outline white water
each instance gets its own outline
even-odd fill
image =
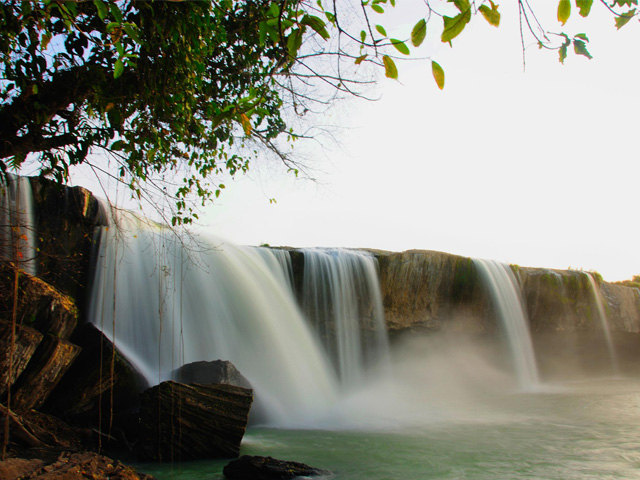
[[[343,385],[352,388],[358,386],[365,377],[365,367],[374,363],[388,362],[389,348],[375,257],[365,252],[343,249],[322,249],[302,249],[304,256],[304,269],[302,291],[302,305],[304,311],[324,341],[327,349],[331,355]]]
[[[606,342],[611,364],[611,367],[614,375],[619,375],[619,364],[609,325],[608,319],[601,296],[600,290],[593,276],[588,272],[584,272],[589,282],[594,302],[596,305],[600,322],[603,330],[603,334]]]
[[[508,265],[493,260],[473,259],[474,263],[489,290],[499,317],[508,342],[517,378],[521,389],[530,390],[539,388],[539,379],[532,342],[529,330],[527,317],[520,291],[516,278]]]
[[[259,420],[277,426],[299,426],[313,422],[337,402],[337,380],[321,346],[317,343],[295,303],[281,262],[271,250],[238,247],[214,238],[199,237],[186,245],[171,230],[143,224],[129,214],[124,214],[118,221],[120,227],[102,228],[99,232],[100,240],[95,279],[90,304],[90,318],[143,373],[152,385],[171,378],[171,371],[184,364],[200,360],[228,359],[249,379],[256,393],[256,408],[264,416]]]
[[[0,259],[4,261],[14,261],[17,253],[17,261],[23,270],[32,275],[36,275],[36,234],[31,185],[28,177],[20,177],[9,174],[9,181],[7,186],[0,178]]]

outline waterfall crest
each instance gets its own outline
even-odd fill
[[[252,384],[256,393],[256,406],[265,416],[259,420],[281,426],[292,426],[311,421],[336,402],[337,380],[321,347],[312,334],[294,300],[280,259],[271,250],[236,246],[213,237],[181,238],[167,228],[144,224],[130,213],[122,213],[115,226],[99,228],[95,278],[90,301],[90,318],[141,371],[152,384],[168,379],[175,368],[194,361],[224,359],[233,362]]]
[[[614,375],[618,375],[620,371],[617,355],[613,341],[608,320],[602,299],[600,290],[593,276],[588,272],[584,272],[588,280],[595,305],[596,305],[599,319],[601,324],[610,359],[612,371]]]
[[[508,265],[493,260],[473,259],[474,264],[478,270],[488,289],[499,317],[508,342],[515,370],[520,388],[530,390],[539,386],[539,378],[531,339],[529,331],[526,312],[516,278]]]
[[[366,252],[343,249],[325,249],[316,248],[301,250],[304,256],[304,269],[301,300],[304,312],[315,328],[334,362],[336,370],[343,385],[350,387],[356,386],[363,381],[365,367],[375,362],[384,364],[389,359],[389,349],[376,263],[374,257]]]

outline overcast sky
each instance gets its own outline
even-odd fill
[[[307,160],[317,169],[318,183],[293,179],[270,168],[255,169],[248,177],[229,185],[218,204],[207,208],[202,220],[208,230],[239,244],[381,248],[386,250],[429,249],[514,263],[525,266],[595,270],[612,282],[640,274],[640,225],[639,204],[640,160],[638,150],[640,63],[640,26],[636,20],[618,32],[598,1],[586,22],[574,11],[568,24],[562,29],[555,19],[556,1],[536,1],[548,10],[541,15],[552,29],[588,33],[593,60],[571,54],[562,66],[556,52],[541,52],[534,46],[527,49],[527,68],[524,74],[517,17],[514,0],[502,1],[502,26],[497,30],[478,18],[450,47],[431,38],[417,54],[437,60],[447,73],[444,92],[435,87],[429,61],[400,64],[400,81],[381,79],[377,102],[349,101],[333,110],[324,121],[344,128],[335,131],[339,142],[304,149]],[[401,2],[408,10],[395,13],[383,22],[398,35],[407,34],[417,19],[419,0]]]

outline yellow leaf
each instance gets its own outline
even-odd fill
[[[244,131],[247,136],[251,135],[252,131],[252,127],[249,119],[246,114],[244,114],[244,113],[240,115],[240,120]]]

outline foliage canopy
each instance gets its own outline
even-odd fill
[[[344,94],[360,96],[373,77],[364,64],[379,67],[388,78],[398,78],[397,60],[409,56],[435,28],[442,42],[451,43],[476,16],[496,27],[500,25],[500,7],[491,0],[425,0],[416,14],[414,27],[401,39],[388,36],[384,13],[395,6],[395,0],[363,0],[356,2],[297,0],[230,0],[172,1],[96,0],[80,2],[5,0],[0,6],[0,170],[18,170],[29,156],[36,159],[41,174],[65,182],[73,165],[85,164],[100,170],[89,153],[106,150],[116,165],[103,172],[128,185],[134,195],[141,197],[151,187],[174,199],[173,223],[189,223],[196,215],[187,199],[194,195],[204,202],[219,195],[224,186],[217,178],[247,171],[260,143],[274,153],[297,175],[299,167],[282,148],[282,140],[293,141],[302,135],[291,128],[288,116],[305,114]],[[558,51],[563,62],[572,44],[575,53],[590,58],[587,35],[549,34],[540,24],[529,0],[518,0],[522,37],[533,36],[540,47]],[[618,29],[637,16],[637,0],[600,0],[613,15]],[[571,14],[571,0],[559,0],[557,18],[563,26]],[[445,71],[440,64],[430,58],[436,87],[445,87]],[[588,16],[594,0],[574,0],[580,16]]]

